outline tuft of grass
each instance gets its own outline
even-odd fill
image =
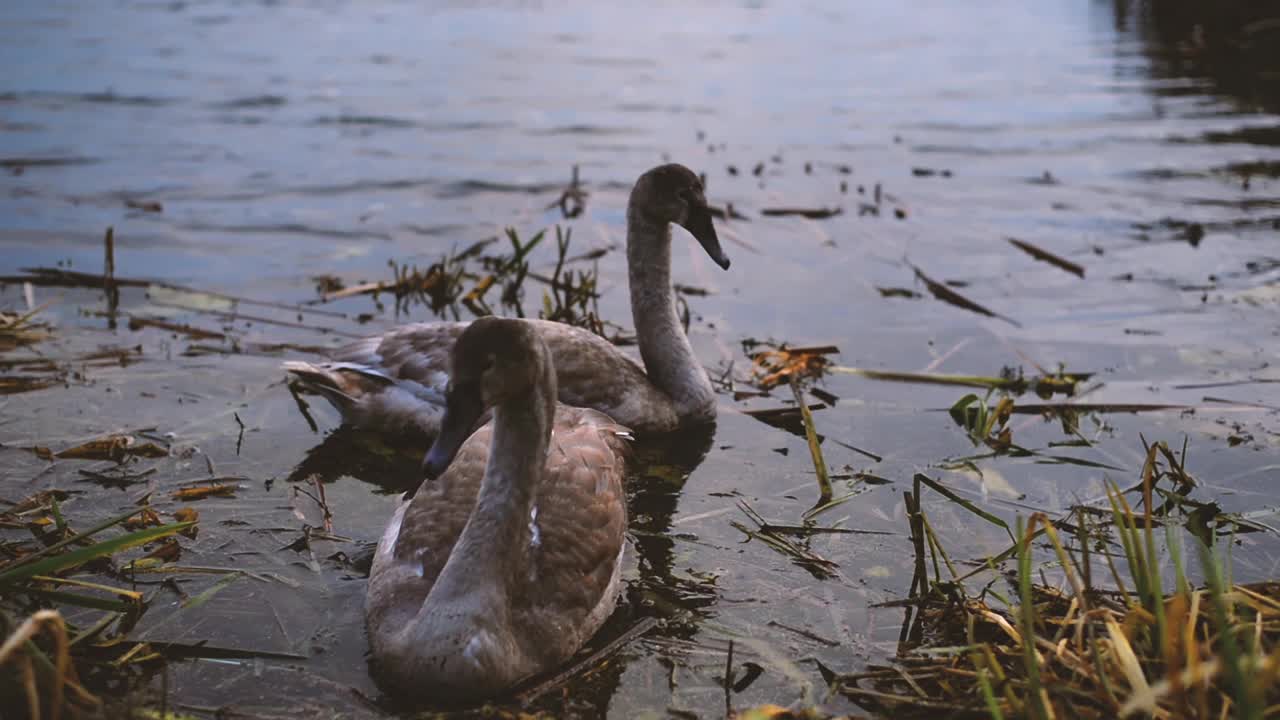
[[[598,266],[592,265],[585,270],[575,267],[583,261],[596,260],[608,251],[598,250],[575,256],[571,254],[571,230],[555,225],[555,262],[549,275],[535,270],[531,260],[548,236],[546,228],[524,239],[516,228],[507,227],[501,237],[496,236],[475,243],[461,252],[447,254],[424,268],[414,264],[389,261],[392,277],[390,281],[367,282],[344,287],[341,279],[334,275],[323,275],[319,303],[361,295],[370,295],[381,310],[380,295],[387,293],[393,296],[397,315],[416,305],[424,305],[438,317],[462,320],[465,311],[476,317],[497,314],[526,318],[525,299],[530,281],[544,285],[538,317],[584,328],[618,344],[626,341],[619,328],[601,320],[598,311]],[[495,251],[504,238],[509,251]]]
[[[1000,574],[976,592],[967,586],[978,571],[959,578],[928,521],[921,489],[928,486],[953,503],[959,498],[933,480],[918,475],[914,493],[905,494],[917,571],[908,600],[888,604],[907,608],[898,654],[890,665],[872,665],[863,672],[835,676],[832,689],[874,713],[908,718],[927,717],[944,710],[949,716],[1051,718],[1263,718],[1280,699],[1280,583],[1231,584],[1229,564],[1194,533],[1175,534],[1168,520],[1170,492],[1162,482],[1190,483],[1183,464],[1163,443],[1150,444],[1140,472],[1141,482],[1127,492],[1108,481],[1109,513],[1093,526],[1082,508],[1055,522],[1041,512],[1016,521],[1009,550],[982,563]],[[1197,589],[1189,579],[1176,541],[1184,536],[1197,545],[1203,584]],[[1006,598],[996,588],[1003,579],[1013,592]],[[1106,572],[1093,567],[1102,557]],[[1138,506],[1130,503],[1130,493],[1140,498]],[[1109,573],[1109,584],[1096,584]]]
[[[50,326],[46,323],[36,320],[36,316],[50,304],[45,303],[26,313],[22,314],[4,311],[0,311],[0,353],[7,352],[20,347],[36,344],[49,338],[51,334]]]
[[[0,521],[11,527],[27,527],[38,542],[0,542],[0,556],[8,560],[0,565],[0,692],[0,705],[20,716],[53,718],[101,715],[105,704],[96,694],[95,685],[111,688],[114,695],[139,680],[133,668],[164,656],[143,643],[129,640],[128,633],[148,606],[143,594],[131,588],[124,554],[157,541],[174,542],[173,536],[193,530],[196,520],[182,520],[147,528],[148,524],[159,522],[158,514],[148,506],[137,507],[77,533],[60,500],[67,494],[50,491],[34,495],[0,514]],[[68,622],[63,610],[95,611],[92,623],[81,627]]]

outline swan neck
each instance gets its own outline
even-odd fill
[[[671,231],[669,223],[648,217],[632,203],[628,210],[627,251],[632,314],[640,352],[648,376],[655,386],[670,397],[681,420],[699,420],[714,418],[714,391],[706,374],[696,357],[679,319],[671,281]]]
[[[554,373],[544,373],[544,379],[525,392],[512,396],[494,408],[492,437],[486,467],[473,510],[428,601],[462,600],[470,603],[486,597],[498,607],[506,606],[519,578],[523,578],[531,544],[531,516],[543,478],[554,413],[556,391]]]

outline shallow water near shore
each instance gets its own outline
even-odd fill
[[[639,172],[669,159],[706,174],[709,199],[747,216],[716,223],[733,268],[722,273],[682,231],[676,231],[673,276],[686,292],[693,345],[711,374],[749,390],[746,339],[837,346],[842,367],[997,376],[1003,368],[1094,373],[1081,402],[1173,406],[1136,413],[1084,413],[1078,430],[1091,446],[1052,446],[1072,439],[1057,420],[1016,414],[1010,424],[1016,444],[1085,463],[1007,456],[953,462],[980,453],[945,411],[968,390],[829,374],[818,387],[837,397],[813,414],[839,495],[858,494],[818,516],[820,524],[858,532],[812,535],[806,547],[836,566],[819,574],[736,529],[752,525],[740,502],[776,524],[799,524],[818,496],[806,440],[743,413],[792,403],[788,389],[738,400],[726,387],[714,436],[686,438],[680,448],[644,447],[633,478],[626,600],[605,635],[654,616],[664,623],[539,703],[556,715],[664,716],[671,707],[709,717],[723,711],[725,647],[763,670],[731,703],[823,701],[826,691],[813,659],[844,672],[893,654],[904,611],[878,604],[905,596],[913,568],[901,495],[920,471],[1003,518],[1105,502],[1103,479],[1133,486],[1150,440],[1187,448],[1195,498],[1276,528],[1280,458],[1280,106],[1199,71],[1194,51],[1107,2],[899,6],[894,3],[735,4],[425,7],[410,2],[211,2],[13,2],[0,11],[0,276],[40,267],[101,274],[104,229],[114,227],[115,276],[158,283],[122,289],[114,310],[98,288],[33,287],[52,338],[1,354],[0,378],[26,373],[17,361],[53,359],[51,387],[0,396],[0,498],[11,501],[54,487],[71,492],[63,512],[85,526],[121,513],[149,492],[157,510],[199,509],[200,536],[184,541],[177,586],[189,598],[224,580],[227,568],[248,572],[193,608],[161,580],[138,584],[153,599],[134,637],[226,649],[226,656],[173,662],[167,676],[170,703],[190,709],[228,707],[257,716],[381,717],[395,712],[369,679],[361,607],[365,580],[345,560],[376,539],[423,451],[337,428],[337,413],[313,398],[314,432],[285,386],[280,360],[311,355],[266,344],[327,347],[404,322],[435,319],[427,307],[362,295],[315,305],[319,275],[353,284],[392,279],[388,262],[424,266],[513,226],[523,238],[556,224],[572,229],[572,269],[598,268],[601,318],[629,329],[623,244],[626,195]],[[147,433],[170,445],[170,456],[129,467],[155,473],[113,485],[94,479],[114,463],[41,459],[30,447],[62,449],[114,432]],[[979,560],[1007,548],[1006,535],[939,497],[929,517],[957,560]],[[1266,530],[1234,537],[1235,580],[1276,579],[1279,537]],[[588,197],[583,215],[567,220],[554,205],[576,165]],[[191,503],[172,498],[176,489],[222,477],[236,492]],[[935,299],[920,273],[999,315],[987,316]],[[1018,238],[1081,267],[1082,277],[1009,244]],[[21,281],[0,285],[0,310],[28,308]],[[827,219],[762,215],[767,208],[842,209]],[[557,259],[547,240],[530,255],[531,271],[549,274]],[[160,282],[256,300],[259,305],[159,287]],[[542,305],[543,285],[527,284],[524,305],[531,315]],[[205,329],[202,338],[153,326],[154,320]],[[320,485],[333,529],[298,543],[323,522]],[[69,620],[91,624],[100,613],[70,610]]]

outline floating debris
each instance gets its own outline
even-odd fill
[[[4,311],[0,311],[0,353],[7,352],[20,347],[36,344],[49,338],[51,334],[50,326],[46,323],[35,320],[36,315],[48,306],[48,302],[25,313],[21,314]]]
[[[1049,416],[1061,415],[1065,413],[1134,413],[1168,411],[1176,411],[1180,412],[1192,409],[1192,406],[1177,404],[1153,403],[1032,403],[1018,405],[1013,409],[1013,413],[1024,414],[1041,414]]]
[[[0,644],[0,691],[11,704],[5,708],[23,716],[23,705],[33,717],[65,717],[101,716],[106,705],[128,701],[118,697],[145,682],[147,675],[138,672],[139,666],[164,658],[163,650],[128,637],[149,604],[141,591],[108,583],[122,578],[135,563],[155,565],[170,561],[182,551],[174,536],[194,529],[194,520],[154,526],[159,515],[146,504],[77,533],[58,505],[68,494],[54,491],[34,495],[0,514],[0,521],[25,520],[29,526],[58,527],[58,535],[45,535],[45,547],[0,541],[0,585],[0,613],[7,635]],[[91,678],[93,690],[109,688],[112,699],[105,702],[83,685],[80,677]],[[125,562],[120,555],[151,543],[160,543],[130,562]],[[115,527],[129,531],[101,541],[94,538]],[[40,609],[28,615],[33,602],[68,609]],[[107,576],[107,581],[89,580],[84,576]],[[8,618],[25,616],[21,623],[10,622]]]
[[[1024,241],[1013,238],[1006,238],[1009,243],[1022,250],[1036,259],[1051,264],[1077,276],[1082,278],[1086,275],[1084,268],[1079,265]]]
[[[332,274],[320,274],[311,278],[315,284],[317,293],[322,296],[333,296],[345,289],[345,284],[341,278]]]
[[[546,679],[534,678],[526,683],[529,687],[516,690],[515,697],[522,705],[527,705],[548,692],[565,684],[575,677],[585,673],[594,668],[602,666],[606,660],[631,642],[641,637],[660,624],[654,617],[646,617],[641,619],[612,641],[561,671]]]
[[[798,216],[810,219],[824,219],[836,216],[843,213],[843,209],[839,207],[831,208],[810,208],[788,207],[781,207],[779,208],[765,208],[760,210],[761,214],[767,216]]]
[[[796,406],[784,406],[768,408],[742,410],[743,413],[773,427],[781,429],[803,438],[807,438],[806,428],[800,408]],[[820,403],[813,403],[806,406],[809,411],[825,409],[827,405]],[[819,440],[825,439],[820,434]]]
[[[916,277],[925,283],[928,290],[938,299],[963,309],[987,316],[1003,320],[1017,327],[1021,327],[1020,323],[1010,318],[990,310],[950,289],[947,285],[936,281],[928,276],[916,266],[912,265]]]
[[[131,199],[126,199],[123,204],[128,208],[148,213],[159,213],[163,212],[163,207],[161,203],[156,201],[151,201]]]
[[[1182,718],[1263,717],[1263,709],[1280,702],[1275,655],[1280,645],[1280,584],[1230,585],[1230,569],[1210,546],[1199,545],[1200,566],[1207,584],[1193,590],[1172,541],[1158,547],[1152,499],[1162,474],[1154,470],[1159,444],[1149,447],[1142,474],[1142,514],[1136,513],[1115,484],[1107,484],[1107,526],[1091,526],[1083,509],[1054,522],[1040,512],[1013,528],[932,481],[924,483],[1010,533],[1012,548],[963,577],[944,551],[923,510],[920,475],[913,493],[906,494],[916,567],[909,599],[879,605],[906,608],[898,652],[891,665],[876,663],[857,673],[840,674],[820,667],[829,687],[872,713],[910,718],[948,716],[1053,718],[1172,717]],[[1012,598],[987,583],[974,595],[963,584],[974,574],[1012,560],[1017,568],[1008,576]],[[1034,542],[1045,543],[1062,580],[1050,585],[1033,563]],[[1093,564],[1100,553],[1115,585],[1110,589],[1097,586]],[[1155,560],[1172,553],[1172,583],[1161,574],[1170,564]],[[1111,557],[1114,547],[1129,575],[1123,578]],[[1058,531],[1074,536],[1074,552]]]
[[[195,339],[209,339],[224,340],[228,339],[228,334],[219,331],[209,330],[183,323],[175,323],[159,319],[143,316],[129,315],[129,329],[134,332],[144,328],[150,327],[168,331]]]
[[[55,386],[64,382],[63,378],[59,377],[20,375],[0,376],[0,395],[16,394],[35,391]]]
[[[561,210],[563,219],[571,219],[580,216],[585,208],[586,200],[589,195],[588,191],[582,189],[579,177],[579,167],[575,164],[572,168],[572,176],[569,184],[558,199],[547,206],[548,210],[557,207]]]
[[[801,382],[795,375],[789,375],[789,381],[797,406],[800,411],[805,430],[805,436],[818,483],[820,493],[813,509],[821,508],[831,502],[833,493],[831,482],[824,457],[821,448],[821,442],[817,433],[812,414],[804,400]]]
[[[1095,373],[1069,373],[1061,372],[1055,375],[1042,375],[1025,378],[1020,369],[1005,368],[999,376],[974,376],[966,375],[875,370],[834,365],[828,365],[825,369],[831,372],[858,375],[870,379],[886,381],[983,388],[1004,391],[1018,396],[1030,390],[1045,400],[1056,394],[1073,396],[1078,385],[1090,379]]]
[[[819,379],[832,361],[826,356],[839,353],[839,348],[833,345],[815,346],[799,346],[793,347],[782,344],[774,346],[769,343],[748,340],[743,342],[744,350],[752,361],[752,376],[754,384],[762,390],[769,390],[781,384],[791,382],[795,379]],[[762,345],[767,349],[752,352],[752,348]]]
[[[1012,444],[1012,430],[1006,426],[1014,408],[1014,400],[1007,396],[1000,399],[995,407],[988,407],[986,399],[979,398],[976,394],[971,393],[965,395],[950,408],[949,412],[953,420],[965,430],[973,445],[985,444],[997,452],[1008,450]]]
[[[891,298],[896,298],[917,299],[923,297],[921,294],[913,290],[906,288],[884,287],[876,286],[876,289],[882,297]]]
[[[106,460],[121,463],[130,457],[160,458],[169,456],[169,449],[150,442],[141,443],[132,435],[118,434],[96,439],[59,452],[52,456],[59,459]],[[38,455],[43,454],[37,450]]]
[[[233,497],[237,488],[236,485],[227,483],[212,483],[212,484],[180,489],[172,494],[172,499],[180,501],[197,501],[217,496],[222,497]]]
[[[778,552],[791,558],[793,562],[802,567],[819,580],[833,577],[837,564],[813,552],[802,544],[795,541],[769,524],[747,503],[739,501],[738,506],[757,527],[753,530],[736,521],[731,521],[730,524],[749,538],[758,540]]]

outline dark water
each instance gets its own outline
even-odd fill
[[[810,548],[840,566],[823,580],[733,528],[748,521],[737,499],[773,521],[796,524],[817,494],[804,441],[738,412],[790,401],[787,393],[740,402],[724,394],[718,433],[679,458],[654,451],[645,477],[635,477],[628,598],[615,630],[651,614],[668,622],[547,703],[554,712],[662,717],[667,707],[721,713],[725,642],[765,671],[733,704],[824,699],[812,657],[845,672],[894,652],[902,610],[871,607],[906,593],[912,568],[901,496],[914,472],[925,472],[1005,518],[1101,500],[1104,477],[1131,485],[1143,456],[1140,437],[1190,445],[1188,469],[1203,482],[1196,496],[1274,525],[1280,394],[1276,389],[1280,291],[1280,114],[1258,82],[1204,63],[1188,28],[1106,3],[859,3],[494,4],[476,9],[392,2],[7,2],[0,16],[0,274],[42,265],[101,272],[103,229],[116,228],[116,273],[288,304],[316,298],[313,276],[332,273],[348,283],[389,278],[388,260],[424,265],[511,225],[527,235],[562,220],[551,204],[577,164],[592,196],[572,226],[575,251],[620,248],[629,183],[646,168],[670,158],[706,173],[713,202],[730,203],[752,219],[718,224],[734,266],[723,274],[691,243],[677,240],[675,278],[710,293],[689,298],[694,344],[706,366],[745,378],[744,338],[837,344],[842,366],[991,375],[1006,366],[1098,372],[1090,402],[1193,404],[1195,410],[1086,416],[1080,430],[1095,446],[1054,451],[1123,470],[1005,458],[975,461],[980,473],[940,466],[976,451],[944,411],[965,391],[830,376],[823,386],[841,400],[815,415],[830,466],[889,478],[891,485],[839,485],[862,494],[820,516],[822,523],[878,533],[815,536]],[[76,492],[65,511],[85,524],[117,513],[147,493],[167,513],[175,487],[211,476],[238,476],[236,497],[197,502],[203,528],[178,565],[251,570],[198,608],[180,610],[176,594],[158,586],[138,637],[287,654],[281,658],[199,660],[171,666],[169,688],[175,702],[264,714],[380,715],[349,688],[372,698],[361,618],[363,579],[330,557],[377,538],[395,497],[379,487],[402,478],[413,457],[334,429],[336,414],[314,404],[323,433],[312,434],[282,383],[280,355],[207,353],[221,342],[111,325],[100,291],[36,287],[34,302],[52,300],[57,339],[7,356],[72,358],[102,347],[142,348],[130,365],[73,363],[64,385],[0,398],[0,496],[12,500],[52,486]],[[431,314],[419,306],[400,316],[362,296],[323,306],[324,315],[242,305],[238,312],[334,333],[247,320],[223,299],[124,288],[121,311],[226,332],[243,348],[274,341],[324,345]],[[22,448],[37,444],[59,449],[110,431],[173,433],[174,457],[152,463],[160,472],[122,490],[85,482],[79,461],[43,462]],[[1005,535],[934,495],[925,510],[961,559],[1003,551]],[[1238,538],[1236,579],[1275,578],[1276,537],[1264,532]],[[623,255],[610,251],[599,260],[602,316],[628,325]],[[310,552],[284,549],[321,521],[318,505],[299,491],[313,472],[323,476],[337,540],[313,540]],[[913,266],[1015,322],[985,317],[930,299]],[[1014,440],[1037,450],[1065,438],[1059,423],[1015,416]],[[1085,267],[1083,279],[1013,249],[1006,237],[1028,241]],[[843,207],[827,221],[759,216],[766,206]],[[189,596],[211,587],[221,575],[176,575]],[[21,284],[0,289],[0,308],[26,307]],[[925,298],[884,298],[876,288],[912,288]],[[534,254],[535,270],[554,263],[545,247]],[[879,215],[859,213],[880,188]],[[162,213],[128,208],[125,202],[161,204]],[[877,463],[833,440],[881,455]]]

